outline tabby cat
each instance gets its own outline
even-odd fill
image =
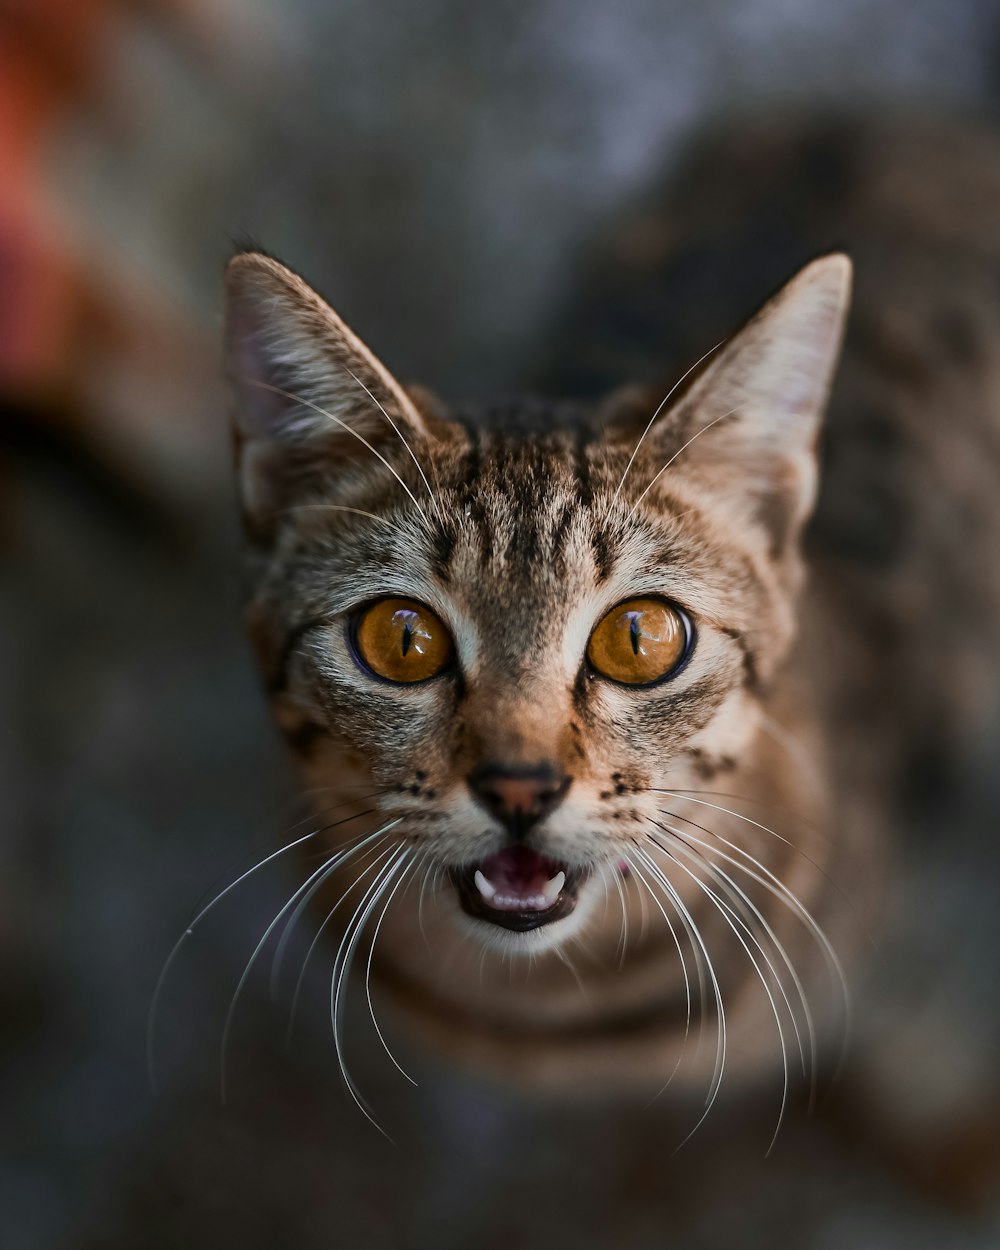
[[[971,591],[968,573],[996,526],[964,527],[955,488],[995,433],[987,383],[968,334],[920,385],[906,370],[949,346],[965,325],[997,319],[972,247],[935,232],[919,158],[894,134],[854,181],[835,186],[814,171],[845,172],[823,133],[808,151],[779,152],[767,128],[696,167],[697,193],[637,224],[620,256],[665,295],[683,290],[685,266],[667,254],[678,224],[726,263],[726,229],[702,206],[730,201],[748,227],[794,219],[766,202],[775,169],[808,170],[816,202],[797,214],[821,235],[839,230],[860,261],[863,296],[835,416],[833,473],[803,557],[803,534],[816,500],[821,422],[848,311],[852,263],[838,252],[810,262],[724,344],[684,342],[691,329],[674,311],[674,354],[707,353],[669,386],[610,387],[606,361],[652,351],[635,329],[650,300],[605,290],[605,321],[571,328],[589,397],[578,401],[515,400],[452,410],[421,388],[402,386],[302,278],[257,249],[236,254],[226,273],[228,366],[233,387],[237,472],[251,567],[250,626],[278,720],[325,815],[303,849],[326,851],[277,921],[295,921],[309,905],[337,940],[331,995],[337,1051],[350,963],[362,962],[399,1018],[446,1056],[546,1088],[697,1087],[710,1107],[725,1076],[815,1075],[846,1035],[849,966],[881,914],[895,792],[932,736],[942,753],[989,684],[983,640],[996,616],[992,580]],[[773,259],[821,242],[787,228],[756,254]],[[913,533],[904,550],[877,510],[889,496]],[[751,248],[716,280],[754,272]],[[695,327],[709,302],[696,290],[688,306]],[[933,417],[946,391],[956,400],[947,423]],[[944,585],[965,614],[956,621],[937,589]],[[942,307],[945,271],[962,276]],[[737,169],[722,195],[712,171]],[[942,647],[950,654],[947,681],[937,675]],[[926,494],[935,467],[948,488]],[[843,151],[865,151],[849,128]]]
[[[306,283],[266,254],[237,254],[227,270],[227,341],[235,401],[238,478],[254,568],[251,627],[279,722],[329,813],[321,838],[332,854],[305,882],[302,898],[327,896],[342,937],[336,992],[365,933],[380,984],[421,1030],[461,1057],[544,1082],[665,1082],[675,1071],[717,1089],[725,1071],[750,1070],[779,1056],[810,1070],[820,1032],[843,1022],[843,946],[835,879],[876,876],[880,834],[858,792],[839,809],[830,804],[825,704],[836,665],[837,631],[821,598],[804,606],[800,535],[816,496],[816,441],[848,306],[851,264],[838,253],[809,264],[732,339],[708,355],[659,403],[630,389],[593,406],[532,401],[450,412],[422,391],[403,387]]]

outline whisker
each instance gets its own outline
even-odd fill
[[[666,1080],[647,1105],[652,1105],[666,1090],[672,1082],[683,1060],[690,1034],[691,1012],[691,989],[686,964],[678,938],[670,920],[638,865],[629,856],[629,861],[637,877],[643,884],[661,913],[667,925],[677,949],[681,964],[686,996],[686,1016],[685,1029],[680,1051],[673,1067]],[[704,1013],[704,1002],[702,1002],[702,1010]]]
[[[852,1029],[852,1002],[846,974],[833,946],[825,932],[810,911],[784,882],[750,853],[704,826],[671,812],[664,812],[669,816],[679,819],[707,833],[740,855],[760,870],[760,875],[747,865],[690,835],[684,835],[692,841],[697,842],[759,884],[781,902],[804,926],[811,935],[822,955],[832,981],[837,989],[842,1017],[837,1057],[834,1067],[834,1079],[846,1060]],[[817,1071],[814,1063],[810,1086],[810,1106],[815,1104]]]
[[[390,792],[387,787],[381,787],[368,793],[347,795],[341,802],[311,808],[289,826],[287,832],[291,833],[305,825],[320,820],[326,820],[344,808],[359,802],[377,798]],[[319,786],[300,789],[299,796],[312,798],[323,793],[347,794],[345,785]],[[247,846],[249,848],[262,839],[256,836]],[[293,802],[297,805],[297,799]]]
[[[336,784],[318,785],[309,786],[301,789],[301,793],[310,796],[333,792],[339,794],[346,792],[351,783],[340,780]],[[329,810],[333,810],[350,802],[367,800],[390,792],[389,787],[383,786],[364,794],[352,794],[342,802]]]
[[[846,1045],[850,1030],[850,993],[844,969],[829,938],[810,911],[779,877],[752,854],[713,830],[677,813],[664,810],[664,814],[701,830],[743,857],[764,875],[760,877],[744,864],[732,859],[723,852],[713,848],[714,852],[755,880],[784,902],[802,921],[812,934],[822,953],[834,980],[838,986],[845,1013],[844,1045]],[[827,874],[823,873],[833,888],[838,889]],[[718,808],[732,815],[740,815],[723,808]],[[823,869],[814,864],[822,874]],[[676,794],[683,799],[687,796]],[[764,826],[758,826],[768,832]],[[804,856],[811,863],[815,862]]]
[[[772,992],[763,973],[752,952],[740,933],[737,924],[742,927],[758,949],[773,973],[773,967],[749,928],[729,905],[723,900],[699,877],[677,859],[675,855],[653,837],[648,838],[685,873],[712,902],[745,951],[760,981],[769,1002],[776,1023],[783,1062],[783,1089],[777,1124],[765,1157],[772,1151],[783,1121],[789,1090],[789,1071],[787,1047],[780,1014]]]
[[[751,909],[778,951],[790,974],[802,1004],[810,1045],[811,1098],[815,1096],[817,1044],[814,1020],[802,982],[784,947],[759,909],[729,875],[715,864],[709,864],[710,871],[727,881]],[[653,822],[687,845],[693,843],[718,856],[758,882],[772,894],[801,921],[801,916],[784,895],[744,865],[709,844],[689,834],[683,835],[672,827]],[[788,894],[794,899],[794,894],[788,889]]]
[[[602,870],[599,875],[604,889],[604,909],[602,917],[602,921],[606,921],[609,903],[609,888],[606,873]]]
[[[692,1003],[691,984],[682,948],[674,926],[654,892],[645,875],[634,861],[626,852],[626,856],[638,879],[642,882],[666,923],[678,953],[685,987],[686,1007],[685,1041],[687,1040],[690,1030]]]
[[[675,787],[671,789],[649,787],[650,792],[672,794],[678,797],[685,797],[692,795],[735,800],[787,817],[791,818],[828,842],[832,841],[816,821],[804,815],[799,811],[786,805],[770,803],[756,796],[734,792],[702,788],[689,788]]]
[[[416,860],[403,867],[402,875],[397,880],[388,895],[384,906],[375,925],[365,971],[365,988],[366,998],[372,1022],[381,1044],[392,1063],[408,1082],[415,1086],[417,1082],[401,1067],[386,1042],[376,1017],[372,1001],[370,979],[373,955],[379,932],[393,897],[402,882],[407,879],[410,868],[416,867]]]
[[[621,882],[620,874],[615,865],[611,865],[611,873],[621,902],[622,918],[620,940],[619,969],[624,968],[628,936],[628,925],[626,904],[624,892]]]
[[[411,458],[437,511],[439,519],[444,519],[438,497],[434,493],[423,469],[410,444],[385,408],[363,381],[348,368],[347,372],[353,379],[366,393],[388,422],[403,444]]]
[[[227,1067],[226,1060],[228,1041],[238,1001],[256,960],[271,934],[299,896],[317,881],[322,882],[338,867],[354,855],[363,843],[344,850],[337,851],[297,889],[268,925],[250,957],[239,980],[228,1010],[222,1034],[220,1063],[220,1083],[222,1103],[226,1102],[227,1088]],[[399,818],[370,836],[374,837],[402,822]]]
[[[691,847],[688,838],[670,826],[653,822],[658,828],[671,837],[677,848],[710,873],[736,907],[744,912],[741,923],[767,964],[787,1009],[795,1037],[804,1076],[808,1073],[805,1051],[796,1016],[782,980],[759,939],[753,934],[746,920],[747,912],[758,922],[780,956],[792,979],[802,1005],[810,1041],[810,1062],[814,1065],[816,1055],[815,1036],[810,1008],[800,979],[786,951],[763,914],[746,893],[727,873]],[[660,845],[654,837],[654,845]]]
[[[276,998],[280,980],[280,975],[286,949],[296,925],[315,894],[326,881],[321,875],[310,888],[304,893],[296,906],[283,930],[276,947],[272,961],[270,981],[270,991],[272,999]],[[388,832],[399,820],[364,837],[356,846],[355,852],[375,841],[376,847],[388,836]],[[371,812],[361,813],[367,815]]]
[[[644,942],[648,928],[648,912],[646,894],[645,890],[637,889],[636,892],[639,899],[640,913],[640,926],[639,939],[640,945]],[[631,871],[634,870],[635,866],[626,854],[625,859]],[[631,884],[628,880],[626,884]]]
[[[668,391],[664,398],[657,407],[641,434],[631,455],[608,509],[608,516],[618,499],[627,477],[643,442],[648,433],[668,402],[687,378],[710,356],[723,344],[724,340],[719,342],[687,369]]]
[[[310,959],[328,925],[340,906],[360,883],[378,864],[389,856],[399,843],[393,843],[379,854],[357,874],[355,878],[336,901],[313,936],[302,963],[293,992],[285,1038],[286,1052],[290,1049],[298,1005],[304,980]]]
[[[390,882],[409,853],[405,847],[398,848],[396,856],[381,871],[365,894],[348,924],[335,960],[331,983],[331,1023],[337,1060],[344,1083],[354,1103],[381,1135],[392,1144],[392,1140],[375,1118],[373,1113],[348,1071],[340,1031],[340,1008],[341,998],[352,956],[364,927],[382,892]]]
[[[172,966],[188,938],[192,936],[197,926],[229,893],[257,871],[280,856],[314,837],[356,817],[352,816],[342,821],[316,829],[292,841],[265,857],[241,874],[221,891],[207,904],[199,910],[178,939],[167,956],[154,988],[147,1019],[146,1055],[148,1076],[152,1092],[157,1093],[154,1052],[156,1019],[163,989]]]
[[[411,873],[409,870],[405,876],[406,883],[400,896],[400,902],[405,898],[417,876],[416,870],[422,865],[426,864],[429,858],[429,847],[423,846],[418,850],[414,850],[414,859],[411,867],[414,871]]]
[[[699,1019],[698,1050],[700,1050],[704,1037],[708,997],[705,973],[705,964],[700,943],[700,935],[689,921],[687,916],[672,896],[668,896],[673,904],[683,927],[694,957],[698,983]],[[690,1020],[691,989],[684,958],[675,929],[654,894],[654,898],[669,927],[681,960],[688,1002],[688,1025]],[[649,890],[649,881],[644,879],[644,883]],[[630,860],[638,871],[639,865]],[[633,838],[633,844],[638,848]]]
[[[402,527],[387,518],[363,509],[330,503],[300,505],[283,510],[279,515],[293,515],[301,512],[312,511],[337,511],[352,514],[373,520],[392,529],[403,538],[409,540],[408,536]]]
[[[627,519],[633,515],[651,489],[662,475],[695,440],[723,420],[739,411],[745,405],[738,405],[717,417],[702,427],[674,453],[651,480],[633,504]]]
[[[840,886],[819,863],[788,838],[765,825],[735,810],[693,796],[699,792],[649,787],[650,792],[662,794],[701,806],[707,807],[731,816],[760,830],[777,839],[815,868],[846,903],[853,908],[853,904]],[[677,816],[677,818],[689,823],[685,817]],[[705,830],[715,836],[720,836],[709,830]]]
[[[295,403],[302,404],[334,422],[348,432],[366,447],[390,472],[409,497],[427,523],[426,513],[398,472],[383,455],[355,429],[349,424],[310,400],[265,382],[255,379],[247,379],[251,384],[280,395]]]
[[[674,885],[647,852],[635,841],[636,852],[654,878],[670,896],[679,914],[684,918],[689,937],[694,935],[703,956],[715,998],[718,1025],[717,1036],[716,1062],[703,1111],[697,1122],[676,1148],[674,1153],[682,1148],[697,1131],[710,1112],[718,1095],[723,1077],[728,1047],[726,1019],[721,990],[711,957],[700,931]]]

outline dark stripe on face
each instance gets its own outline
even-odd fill
[[[614,569],[615,561],[615,540],[610,537],[602,523],[596,519],[592,519],[591,544],[595,566],[596,582],[602,584],[608,581]]]
[[[565,567],[564,554],[567,536],[578,513],[578,506],[575,501],[570,501],[565,506],[556,524],[552,541],[552,560],[561,568]]]
[[[477,531],[480,549],[480,560],[483,565],[489,564],[492,560],[495,549],[494,535],[495,531],[495,523],[478,497],[471,500],[467,506],[468,510],[468,520],[473,524]]]
[[[586,667],[581,665],[572,692],[573,704],[580,720],[589,725],[592,721],[589,704],[589,694],[591,683],[597,679],[587,671]]]
[[[724,679],[713,674],[701,678],[686,690],[677,693],[666,699],[651,701],[643,712],[661,729],[668,728],[674,733],[691,732],[701,728],[708,720],[726,692],[728,685]]]
[[[732,756],[725,755],[719,756],[712,756],[700,748],[686,748],[686,752],[692,759],[694,768],[701,779],[708,780],[714,780],[719,773],[733,771],[738,764]]]
[[[581,425],[575,432],[574,449],[574,464],[579,502],[585,508],[589,508],[593,501],[593,491],[590,470],[589,458],[587,454],[590,437],[589,431]]]
[[[761,685],[755,657],[752,650],[741,632],[731,628],[723,627],[721,632],[735,641],[741,652],[744,676],[744,687],[751,693],[759,693]]]
[[[475,527],[480,548],[480,560],[485,565],[491,561],[495,548],[494,538],[495,522],[484,502],[483,461],[483,432],[475,425],[469,423],[466,427],[470,443],[465,461],[461,484],[462,512],[461,525]]]
[[[539,522],[539,508],[526,493],[518,499],[518,521],[513,530],[508,548],[507,558],[524,572],[540,567],[549,555],[543,548]]]
[[[431,565],[439,580],[445,583],[450,582],[450,567],[457,539],[457,528],[449,519],[436,530],[432,540]]]

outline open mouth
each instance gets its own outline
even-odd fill
[[[514,844],[472,866],[452,872],[462,908],[470,915],[515,931],[528,931],[568,916],[576,905],[578,888],[586,874],[564,863],[550,859],[524,846]]]

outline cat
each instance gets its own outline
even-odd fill
[[[312,788],[327,797],[323,844],[333,853],[303,887],[332,900],[351,881],[341,972],[368,922],[379,983],[414,1026],[453,1055],[526,1080],[574,1084],[662,1083],[675,1072],[717,1091],[724,1072],[750,1072],[781,1055],[811,1071],[820,1034],[843,1023],[844,954],[866,900],[856,890],[850,926],[839,923],[835,879],[877,879],[880,829],[860,795],[834,813],[824,779],[831,747],[822,736],[838,631],[821,604],[802,609],[801,532],[816,496],[816,440],[849,306],[850,262],[838,253],[815,260],[659,402],[628,389],[595,406],[524,401],[451,412],[421,390],[404,388],[302,279],[263,252],[238,253],[227,268],[227,352],[234,394],[237,476],[254,572],[250,625],[276,714]],[[773,830],[777,813],[794,813],[790,833]]]
[[[989,547],[995,527],[941,536],[918,479],[902,478],[912,541],[896,551],[878,508],[902,479],[887,430],[941,464],[996,437],[982,375],[972,360],[940,362],[939,379],[965,378],[963,428],[932,420],[933,389],[899,377],[922,323],[959,328],[990,309],[972,271],[942,313],[943,281],[920,282],[919,265],[954,260],[955,246],[927,247],[926,192],[898,172],[922,162],[869,158],[859,220],[887,223],[869,233],[845,231],[859,261],[863,295],[840,389],[820,513],[813,523],[823,413],[848,315],[852,262],[837,252],[809,262],[734,335],[689,342],[708,305],[702,290],[672,313],[673,353],[697,362],[668,386],[628,385],[629,359],[651,361],[652,327],[637,335],[633,291],[684,289],[661,245],[681,221],[696,246],[730,235],[695,210],[727,167],[745,199],[764,198],[776,163],[766,130],[695,166],[699,191],[655,208],[620,289],[590,302],[604,318],[560,336],[574,350],[570,369],[550,364],[547,394],[582,389],[585,400],[521,399],[452,410],[419,386],[403,386],[300,276],[258,249],[240,250],[226,269],[226,350],[232,388],[237,476],[249,556],[251,629],[277,720],[325,814],[317,839],[327,854],[292,901],[296,916],[311,903],[339,939],[332,991],[335,1032],[350,963],[359,950],[399,1020],[448,1058],[548,1090],[665,1086],[701,1090],[709,1110],[723,1082],[782,1073],[784,1091],[832,1066],[844,1042],[856,965],[885,911],[901,777],[933,739],[940,755],[975,736],[977,685],[986,710],[993,583],[978,589],[981,622],[952,615],[936,590],[947,582],[952,604],[971,602],[967,571]],[[780,237],[793,262],[825,241],[786,230]],[[828,183],[820,203],[803,216],[831,234]],[[742,270],[721,247],[719,289]],[[949,646],[949,680],[938,676],[940,646]],[[824,168],[842,170],[823,133]],[[889,377],[871,364],[878,340]],[[742,217],[752,225],[764,211],[753,201]],[[907,151],[895,134],[884,152]],[[789,167],[810,166],[797,148]]]

